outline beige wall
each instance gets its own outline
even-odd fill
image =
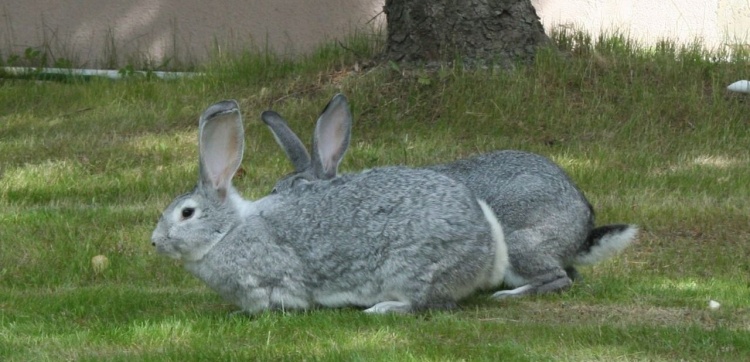
[[[267,45],[277,53],[295,53],[307,51],[323,40],[338,37],[364,25],[375,16],[374,24],[383,24],[384,15],[380,13],[384,0],[144,0],[0,0],[0,55],[22,54],[25,48],[46,46],[53,55],[92,67],[106,65],[109,59],[118,58],[121,65],[129,57],[153,59],[157,63],[176,54],[178,59],[204,59],[213,50],[230,51],[244,48],[251,44],[261,47]],[[720,47],[728,43],[750,44],[750,0],[532,0],[547,30],[554,26],[570,26],[596,33],[618,30],[646,43],[662,38],[671,38],[684,43],[701,38],[708,47]]]
[[[313,1],[285,0],[104,0],[0,0],[0,51],[5,57],[10,52],[21,55],[26,48],[48,45],[55,56],[85,62],[90,66],[100,65],[104,60],[112,57],[114,49],[121,60],[128,54],[137,54],[159,60],[177,53],[180,59],[194,58],[203,59],[219,44],[222,51],[236,50],[252,44],[261,47],[268,45],[275,51],[281,53],[305,52],[325,38],[336,38],[362,26],[381,11],[383,0],[317,0]]]

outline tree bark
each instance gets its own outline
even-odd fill
[[[387,35],[386,58],[395,61],[449,61],[459,58],[465,61],[481,60],[493,62],[508,66],[518,62],[527,62],[533,59],[538,47],[550,42],[530,0],[386,0],[384,10],[387,20]]]

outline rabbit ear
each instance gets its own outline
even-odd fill
[[[271,131],[276,141],[285,152],[287,156],[291,161],[296,172],[301,172],[310,168],[311,163],[310,156],[301,140],[297,136],[288,126],[286,122],[278,113],[269,110],[262,113],[261,118]]]
[[[337,169],[348,147],[351,133],[352,117],[346,97],[341,94],[336,94],[327,105],[318,119],[316,126],[313,140],[312,163],[312,168],[315,175],[321,179],[329,179],[335,177],[337,173]]]
[[[231,180],[240,165],[242,159],[244,146],[244,133],[242,120],[237,102],[233,100],[218,102],[211,106],[201,115],[199,126],[200,130],[199,143],[201,184],[205,187],[215,190],[223,201],[231,184]]]

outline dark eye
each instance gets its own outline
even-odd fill
[[[271,194],[276,194],[278,191],[276,187],[274,187],[271,192]]]
[[[182,209],[181,214],[184,220],[185,219],[192,217],[194,213],[195,209],[189,207],[187,208]]]

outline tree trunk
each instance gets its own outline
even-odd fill
[[[549,42],[539,18],[529,0],[386,0],[384,10],[387,20],[387,39],[386,58],[396,61],[442,61],[460,58],[465,61],[480,60],[494,62],[509,66],[517,62],[527,62],[533,59],[538,47]]]

